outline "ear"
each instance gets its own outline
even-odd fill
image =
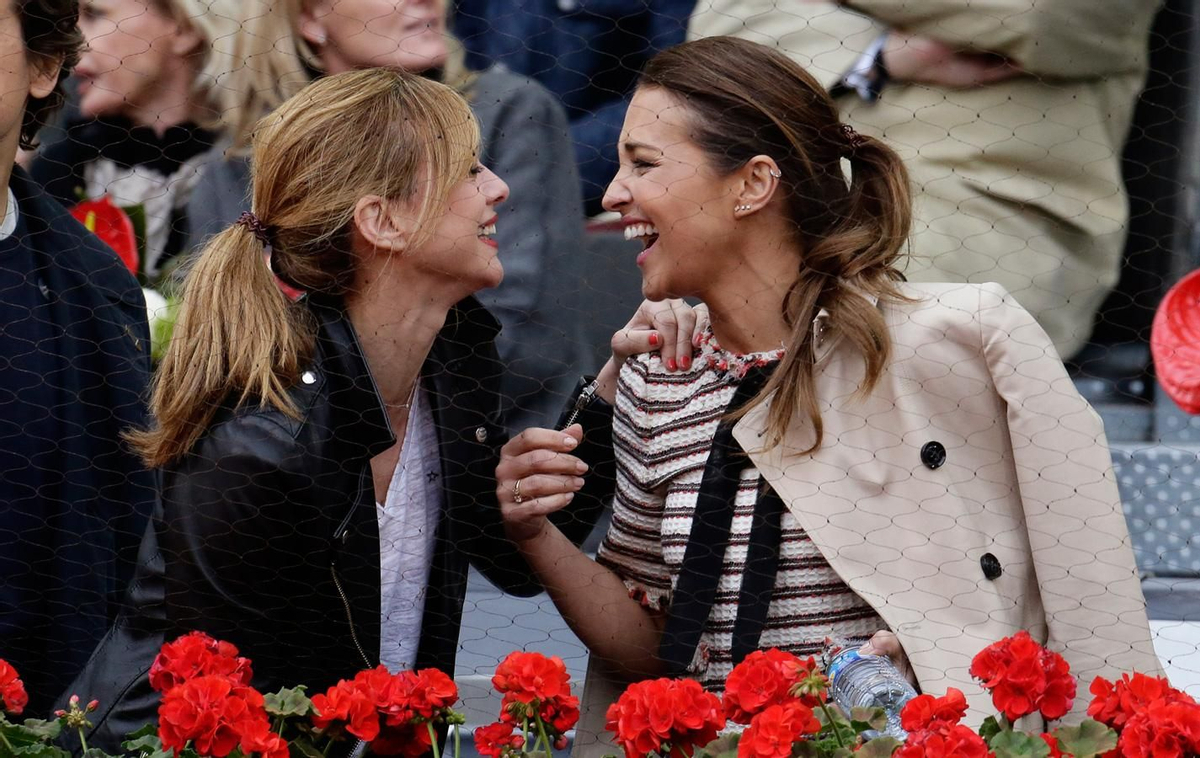
[[[323,20],[333,11],[326,0],[314,0],[310,2],[303,2],[297,17],[297,30],[302,38],[317,51],[326,44],[328,39],[328,31]]]
[[[170,36],[169,49],[172,54],[181,57],[188,56],[201,50],[206,41],[191,23],[179,23],[175,32]]]
[[[402,213],[402,204],[396,201],[390,201],[377,195],[368,195],[359,199],[355,206],[353,219],[357,233],[370,248],[388,254],[402,254],[407,248],[412,234],[411,223],[408,215]]]
[[[780,172],[777,165],[773,159],[764,155],[759,155],[752,158],[738,171],[740,182],[739,191],[735,193],[736,201],[735,215],[739,218],[756,212],[770,203],[780,183]]]
[[[29,96],[33,99],[46,98],[54,89],[58,82],[63,59],[62,55],[54,56],[31,55],[29,59],[30,76],[29,87]]]

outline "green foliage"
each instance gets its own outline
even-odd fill
[[[1048,758],[1051,749],[1040,737],[1020,732],[1005,730],[995,735],[988,743],[997,758]]]
[[[1063,753],[1072,755],[1076,758],[1086,758],[1090,756],[1102,754],[1115,749],[1118,741],[1117,732],[1093,719],[1087,719],[1077,726],[1059,728],[1053,733],[1059,742],[1059,748]]]
[[[313,711],[312,701],[305,693],[306,687],[302,685],[292,688],[284,688],[273,694],[264,694],[264,702],[267,713],[273,717],[308,717]]]

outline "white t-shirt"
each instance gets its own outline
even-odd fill
[[[0,240],[6,239],[13,234],[17,226],[19,209],[15,195],[10,186],[7,190],[7,205],[5,214],[2,222],[0,222]]]
[[[380,660],[392,673],[413,668],[420,638],[427,586],[434,549],[434,541],[441,509],[441,463],[432,413],[424,389],[418,389],[414,396],[399,460],[388,489],[386,504],[377,504],[380,551],[381,613]]]

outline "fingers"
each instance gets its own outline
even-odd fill
[[[628,326],[614,333],[610,342],[610,346],[615,360],[619,366],[630,356],[654,351],[659,349],[662,345],[662,337],[656,329],[648,327],[636,327]]]
[[[582,428],[580,424],[575,424],[562,431],[540,428],[529,428],[510,439],[501,449],[502,458],[514,458],[534,450],[542,450],[554,453],[567,453],[575,449],[582,440]]]
[[[877,632],[860,648],[860,652],[864,654],[882,655],[888,657],[900,673],[913,685],[917,687],[917,680],[899,638],[892,631],[882,630]]]
[[[691,307],[681,300],[671,300],[670,302],[674,325],[674,335],[668,335],[664,332],[664,345],[662,353],[665,365],[671,370],[690,370],[693,351],[692,344],[692,337],[694,332],[696,317]]]
[[[505,520],[511,523],[534,522],[566,507],[574,499],[574,493],[562,493],[524,501],[519,504],[510,502],[503,505],[502,509]]]

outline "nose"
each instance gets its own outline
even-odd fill
[[[605,210],[613,212],[619,212],[623,207],[631,202],[632,198],[630,193],[623,180],[623,169],[613,179],[608,186],[602,199],[602,206]]]
[[[497,205],[506,201],[509,196],[509,188],[505,181],[489,169],[485,167],[485,171],[481,185],[482,190],[490,205]]]

